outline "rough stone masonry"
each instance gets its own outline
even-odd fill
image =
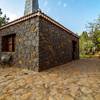
[[[72,60],[79,59],[79,37],[71,31],[66,28],[45,14],[38,10],[37,12],[27,15],[16,20],[5,25],[0,28],[0,57],[5,54],[6,55],[10,54],[12,57],[12,65],[19,67],[21,67],[31,69],[35,71],[39,71],[50,68],[55,66],[64,64]],[[3,38],[8,36],[9,37],[12,35],[14,35],[15,41],[12,39],[6,38],[8,39],[8,41],[5,46],[5,42]],[[13,51],[9,51],[8,48],[13,49]],[[7,48],[5,49],[4,47],[5,47]],[[12,43],[11,41],[12,40]]]

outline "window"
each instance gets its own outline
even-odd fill
[[[2,39],[2,51],[5,52],[14,52],[15,50],[15,39],[16,35],[14,34],[10,34],[12,35],[3,36]]]

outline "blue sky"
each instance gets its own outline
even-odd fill
[[[76,33],[80,34],[83,31],[87,29],[85,27],[88,22],[92,22],[95,19],[100,15],[100,0],[39,0],[39,5],[43,12],[47,13],[46,14],[62,24],[63,25],[71,30]],[[2,11],[7,14],[8,18],[9,16],[11,21],[20,17],[23,16],[24,10],[25,0],[0,0],[0,8],[2,8]]]

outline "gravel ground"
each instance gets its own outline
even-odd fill
[[[74,61],[61,66],[58,66],[54,68],[49,69],[39,73],[37,72],[30,71],[30,70],[12,67],[13,68],[0,68],[0,100],[100,100],[100,59],[83,59],[75,61]]]

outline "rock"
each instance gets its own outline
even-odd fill
[[[84,94],[87,94],[92,93],[92,90],[87,87],[82,87],[81,90]]]
[[[100,94],[98,94],[95,96],[95,100],[100,100]]]
[[[30,99],[32,95],[32,93],[30,92],[27,93],[22,95],[20,100],[30,100]]]
[[[93,96],[91,94],[87,95],[81,94],[83,95],[79,95],[81,96],[75,98],[75,100],[94,100]]]
[[[48,100],[54,100],[54,98],[50,96],[49,96]]]
[[[0,100],[5,100],[5,95],[1,95],[3,96],[0,96]]]
[[[6,96],[4,100],[16,100],[16,98],[12,96]],[[0,100],[1,100],[1,99],[0,98]]]
[[[62,100],[74,100],[74,98],[73,98],[69,95],[64,95]]]
[[[4,64],[9,64],[10,63],[12,59],[12,55],[2,55],[1,58],[1,62]]]

